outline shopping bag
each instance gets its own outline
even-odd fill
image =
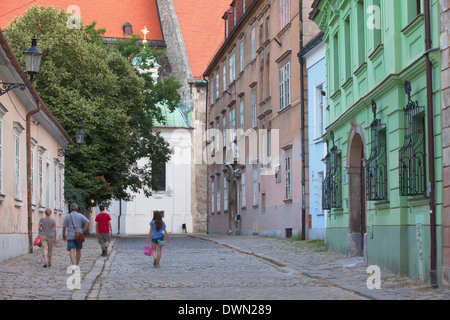
[[[150,256],[152,253],[152,246],[148,245],[146,245],[145,248],[145,255]]]
[[[41,245],[40,236],[38,235],[35,239],[33,245],[35,246],[39,246]]]

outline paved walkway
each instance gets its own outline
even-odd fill
[[[77,284],[75,280],[76,273],[68,270],[70,263],[69,253],[66,249],[66,242],[62,240],[58,240],[56,245],[53,249],[52,266],[49,268],[43,268],[43,264],[42,249],[35,247],[34,254],[25,254],[7,261],[0,263],[0,300],[10,299],[19,300],[66,300],[70,299],[79,300],[84,300],[96,278],[101,271],[105,263],[106,258],[100,256],[101,252],[100,247],[95,237],[89,236],[83,246],[82,255],[79,268],[81,284],[81,290],[69,289]],[[115,238],[111,241],[114,243],[118,238]],[[69,279],[69,287],[67,283]]]
[[[370,299],[391,300],[411,300],[415,299],[422,300],[450,300],[450,288],[432,289],[428,283],[405,277],[398,276],[386,270],[381,270],[381,280],[380,289],[370,289],[366,286],[369,275],[361,257],[348,259],[345,255],[326,250],[323,246],[316,247],[317,242],[301,242],[287,239],[283,239],[248,236],[192,235],[233,249],[243,253],[252,255],[278,265],[283,268],[306,275],[312,278],[327,281],[330,286],[336,286]]]
[[[328,286],[343,289],[362,298],[387,300],[408,299],[414,299],[425,300],[429,299],[450,300],[450,288],[436,289],[431,289],[428,283],[421,282],[405,277],[399,277],[385,270],[381,270],[381,289],[368,290],[366,283],[369,276],[366,272],[366,267],[357,259],[347,259],[345,256],[316,247],[314,242],[310,243],[281,239],[250,236],[228,236],[197,234],[186,236],[201,239],[244,255],[255,258],[276,266],[286,272],[298,273]],[[100,249],[95,237],[87,237],[84,247],[80,267],[81,289],[70,289],[69,286],[76,284],[73,280],[75,273],[66,271],[70,264],[69,254],[66,250],[66,242],[59,240],[54,250],[52,268],[42,268],[43,262],[41,250],[37,250],[32,254],[26,254],[0,264],[0,300],[9,299],[82,300],[97,296],[96,280],[109,270],[112,258],[115,254],[115,250],[110,250],[110,255],[106,258],[100,256]],[[115,246],[120,241],[120,237],[114,237],[112,242]],[[218,272],[216,268],[211,272]]]

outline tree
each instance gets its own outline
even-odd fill
[[[57,8],[33,6],[29,8],[21,17],[16,19],[7,26],[5,34],[13,50],[20,62],[24,65],[23,52],[28,47],[31,36],[36,35],[39,41],[38,45],[43,54],[39,77],[34,84],[43,101],[61,124],[72,137],[80,124],[85,132],[85,145],[77,152],[65,158],[65,197],[69,202],[76,201],[83,209],[106,202],[114,198],[127,200],[130,196],[128,190],[135,191],[142,188],[152,189],[151,171],[147,168],[137,168],[137,160],[151,153],[152,161],[166,160],[170,151],[160,136],[152,130],[152,118],[158,118],[157,103],[166,99],[158,91],[168,89],[163,84],[149,83],[145,76],[139,74],[131,64],[129,58],[105,45],[99,40],[104,30],[95,30],[95,23],[78,29],[66,27],[71,16]],[[175,104],[177,96],[172,96]]]

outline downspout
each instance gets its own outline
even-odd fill
[[[209,194],[209,184],[208,186],[209,178],[209,169],[207,157],[208,157],[207,151],[208,133],[208,99],[209,81],[205,79],[205,77],[203,74],[203,80],[206,81],[206,85],[205,106],[205,144],[206,174],[206,205],[207,209],[206,216],[206,220],[207,234],[209,234],[209,199],[210,201]]]
[[[305,146],[305,107],[304,84],[304,61],[303,57],[299,57],[300,67],[300,82],[301,104],[301,170],[302,182],[301,180],[302,188],[302,214],[301,218],[302,230],[302,240],[306,240],[306,215],[305,192],[305,178],[306,170],[305,165],[306,161]],[[303,49],[303,1],[299,0],[299,10],[300,28],[299,33],[300,53]]]
[[[31,160],[32,162],[31,155],[31,117],[35,114],[41,111],[41,105],[39,101],[37,101],[37,108],[27,113],[26,118],[26,147],[27,169],[27,205],[28,227],[28,235],[29,249],[29,253],[33,253],[33,231],[32,229],[33,225],[32,196],[31,173]]]
[[[429,193],[430,201],[429,205],[430,209],[430,275],[430,283],[431,287],[436,288],[438,287],[437,282],[437,273],[436,268],[437,262],[436,251],[437,253],[436,242],[436,215],[435,192],[435,165],[434,161],[435,155],[434,144],[433,103],[432,72],[432,64],[429,56],[432,42],[431,37],[431,27],[430,4],[429,0],[424,0],[425,31],[426,59],[427,104],[427,134],[429,173]]]

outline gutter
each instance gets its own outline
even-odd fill
[[[205,79],[205,75],[203,75],[203,79],[206,83],[206,87],[205,106],[205,154],[206,152],[207,153],[207,146],[208,118],[208,99],[209,81]],[[209,187],[208,183],[209,175],[209,170],[208,161],[206,161],[206,205],[207,209],[206,216],[206,224],[207,229],[206,233],[209,234],[209,199],[210,201],[209,194]],[[206,155],[206,157],[209,156],[206,153]]]
[[[33,234],[32,229],[33,221],[32,198],[32,188],[31,165],[32,160],[31,157],[31,117],[41,111],[41,103],[37,101],[37,108],[31,111],[26,114],[26,148],[27,170],[27,205],[28,227],[28,232],[29,252],[33,254]]]
[[[305,110],[304,77],[305,79],[304,70],[304,61],[303,57],[299,57],[300,67],[300,82],[301,104],[301,168],[302,176],[301,180],[302,190],[302,209],[301,220],[302,240],[306,240],[306,210],[305,195],[306,181],[305,177],[306,171],[306,163],[305,140]],[[303,50],[303,1],[299,0],[299,9],[300,29],[299,36],[300,48],[300,52],[304,51]]]
[[[432,288],[437,288],[437,272],[436,267],[437,263],[436,234],[436,201],[435,188],[436,190],[435,181],[435,165],[434,160],[435,156],[434,143],[433,105],[432,71],[432,66],[429,54],[431,49],[432,40],[431,39],[431,23],[430,4],[429,0],[424,0],[425,32],[426,58],[427,108],[427,132],[428,158],[430,203],[429,202],[430,212],[430,284]]]

